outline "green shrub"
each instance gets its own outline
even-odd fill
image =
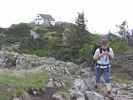
[[[113,48],[114,52],[119,53],[120,53],[124,52],[128,50],[128,46],[126,42],[124,41],[115,41],[111,43],[110,42],[110,46]]]

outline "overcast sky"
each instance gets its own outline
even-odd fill
[[[132,0],[0,0],[0,27],[8,27],[12,24],[14,24],[22,22],[29,22],[33,20],[38,13],[50,14],[54,17],[56,21],[61,21],[74,22],[77,15],[77,12],[81,12],[84,11],[86,19],[88,20],[87,25],[88,28],[91,32],[106,33],[109,31],[107,30],[114,30],[116,24],[120,24],[123,20],[127,20],[128,24],[129,24],[129,28],[133,28],[133,16],[132,12],[133,8],[133,4]]]

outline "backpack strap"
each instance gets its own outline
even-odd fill
[[[99,48],[100,54],[102,53],[102,48]],[[107,51],[110,52],[110,48],[108,46]]]
[[[101,55],[102,52],[102,48],[99,48],[100,52]]]
[[[107,51],[110,52],[110,48],[108,46]]]

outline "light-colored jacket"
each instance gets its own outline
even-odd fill
[[[109,53],[110,57],[106,55],[105,55],[101,57],[100,56],[100,48],[97,48],[93,57],[94,60],[97,60],[97,63],[100,64],[110,64],[110,58],[113,58],[114,56],[114,54],[112,48],[109,48]],[[103,50],[102,52],[104,52]]]

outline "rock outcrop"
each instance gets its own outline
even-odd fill
[[[113,61],[112,64],[113,72],[120,73],[126,73],[128,75],[128,79],[133,80],[133,66],[132,68],[133,64],[133,53],[124,53],[126,54],[122,54],[116,55],[116,56]]]
[[[57,60],[53,58],[39,57],[35,55],[18,54],[18,53],[4,51],[0,51],[0,67],[2,68],[6,68],[18,70],[25,69],[23,70],[28,70],[32,69],[37,70],[45,70],[47,71],[49,76],[49,80],[45,86],[42,90],[43,90],[42,94],[38,95],[37,91],[34,91],[34,89],[30,92],[36,95],[29,94],[28,91],[24,94],[23,99],[14,98],[13,100],[17,100],[15,99],[22,100],[30,100],[30,99],[27,98],[32,98],[31,100],[40,100],[44,100],[44,97],[46,100],[108,100],[104,98],[103,94],[96,92],[94,87],[95,83],[95,76],[90,67],[83,67],[79,65],[77,65],[71,62],[66,62]],[[133,100],[133,84],[124,84],[112,83],[112,87],[113,87],[112,91],[114,96],[114,100]],[[66,98],[57,91],[61,89],[65,87],[67,87],[65,86],[69,84],[69,96]],[[132,64],[132,56],[131,55],[122,57],[121,58],[122,61],[122,59],[127,62],[130,62],[131,66],[133,65]],[[117,62],[121,61],[120,60],[118,57],[116,60],[115,58],[115,63],[114,64],[118,64]],[[122,64],[120,63],[123,69],[126,66],[123,66],[124,62]],[[128,71],[132,70],[132,67],[131,68],[130,70]]]

